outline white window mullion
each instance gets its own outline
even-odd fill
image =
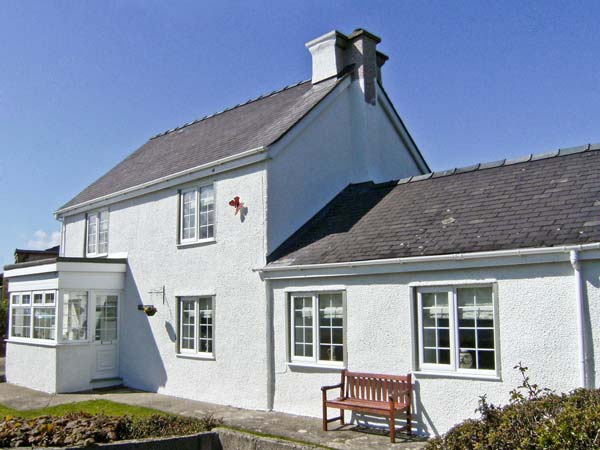
[[[319,362],[320,342],[320,338],[319,317],[319,308],[320,308],[318,295],[312,295],[313,317],[313,359],[315,364]]]

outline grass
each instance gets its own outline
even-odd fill
[[[43,416],[63,416],[70,413],[79,412],[84,412],[92,414],[103,414],[109,416],[122,416],[127,415],[135,418],[146,417],[156,414],[169,415],[169,414],[155,409],[124,404],[106,400],[99,399],[53,406],[41,409],[25,410],[17,410],[0,404],[0,417],[11,416],[15,417],[32,418]]]

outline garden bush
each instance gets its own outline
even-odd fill
[[[514,367],[519,370],[523,376],[522,385],[511,392],[510,404],[503,406],[496,406],[487,402],[485,396],[480,398],[480,403],[477,410],[481,416],[478,420],[469,419],[454,427],[443,436],[432,440],[426,445],[426,450],[575,450],[600,449],[600,390],[578,389],[566,394],[558,394],[532,383],[527,375],[527,368],[520,364]]]
[[[0,423],[0,447],[9,447],[32,446],[37,447],[60,446],[84,446],[121,440],[193,434],[210,430],[219,425],[221,421],[210,416],[200,419],[159,414],[134,419],[128,416],[116,416],[95,415],[84,413],[72,413],[61,417],[43,416],[31,419],[7,416]]]

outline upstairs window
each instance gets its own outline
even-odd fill
[[[93,213],[88,215],[87,219],[86,250],[86,256],[95,256],[106,255],[108,252],[108,241],[109,219],[109,213],[107,209],[102,211]]]
[[[492,286],[464,286],[466,287],[420,288],[417,297],[419,360],[421,370],[433,370],[472,373],[496,374],[497,364],[496,299]]]
[[[214,189],[212,185],[207,185],[181,191],[180,198],[180,223],[179,240],[182,244],[206,241],[214,239],[215,231],[215,206]]]

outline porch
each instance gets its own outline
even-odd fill
[[[122,297],[126,267],[126,259],[55,257],[37,261],[13,264],[5,267],[10,305],[9,324],[9,334],[6,344],[6,380],[12,383],[50,393],[78,391],[121,384],[119,376],[119,311]]]

